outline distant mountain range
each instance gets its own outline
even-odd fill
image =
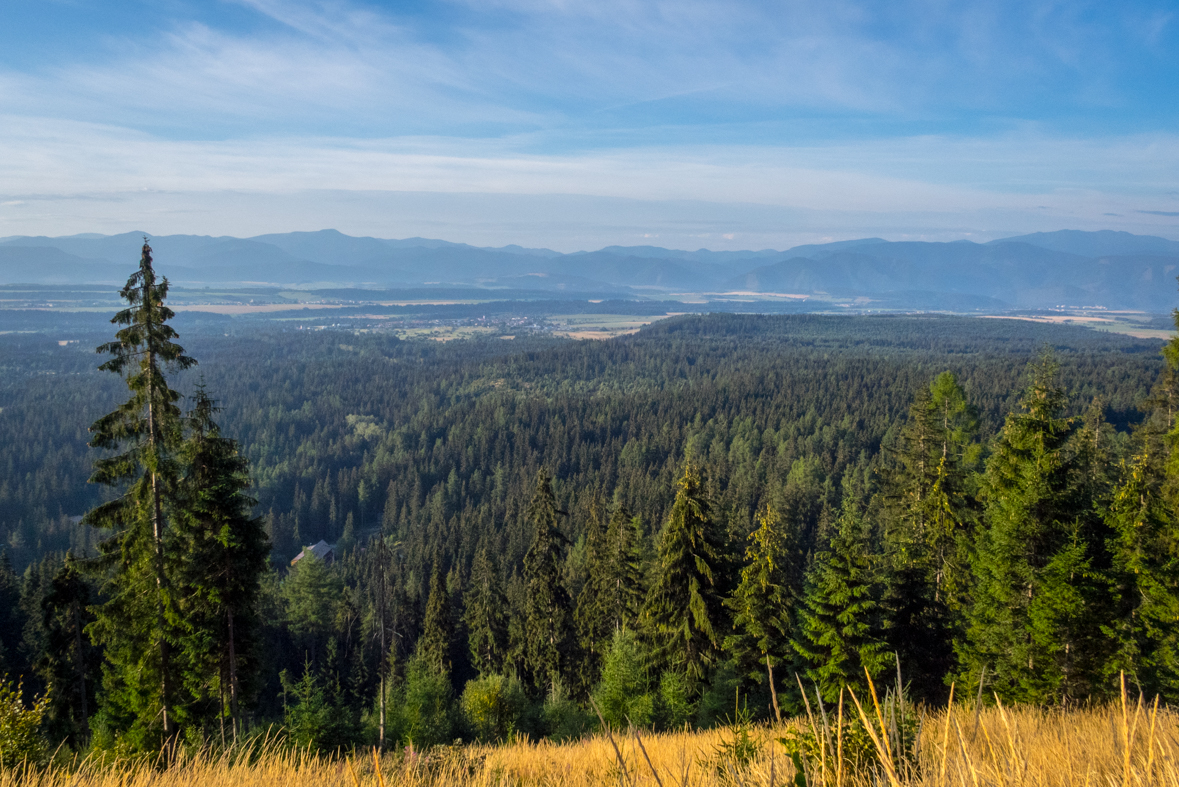
[[[555,293],[662,299],[684,293],[702,293],[709,298],[772,298],[788,295],[830,300],[857,298],[896,308],[946,309],[1046,308],[1064,305],[1168,312],[1179,299],[1175,279],[1179,272],[1179,241],[1112,231],[1038,233],[982,243],[893,242],[872,238],[775,250],[724,252],[612,246],[597,251],[568,253],[514,246],[486,248],[421,238],[397,240],[347,236],[332,229],[240,238],[181,235],[151,237],[158,268],[178,286],[403,287],[477,287],[489,290],[534,291],[547,297]],[[107,236],[89,234],[55,238],[18,236],[0,239],[0,284],[122,284],[138,259],[143,232]]]

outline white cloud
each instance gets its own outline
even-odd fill
[[[1179,204],[1173,185],[1179,178],[1179,135],[1159,135],[1092,140],[1064,139],[1028,132],[993,139],[926,137],[795,147],[715,146],[643,147],[564,155],[522,153],[510,141],[433,138],[372,140],[284,137],[205,142],[174,141],[111,126],[0,116],[0,198],[42,204],[84,197],[142,201],[144,194],[165,194],[170,205],[192,204],[192,224],[184,231],[213,232],[227,220],[204,195],[236,192],[235,213],[247,204],[265,205],[315,192],[352,207],[367,194],[415,193],[455,199],[464,194],[487,199],[563,195],[667,205],[687,201],[711,206],[730,217],[763,215],[756,206],[830,216],[825,232],[854,220],[868,227],[876,215],[892,228],[919,226],[933,215],[939,232],[996,229],[996,215],[1011,227],[1018,212],[1042,221],[1111,226],[1109,213],[1124,214],[1118,226],[1170,227],[1175,220],[1161,215]],[[726,233],[750,243],[759,235],[727,221],[712,229],[716,243],[727,243]],[[418,216],[418,235],[429,231],[429,216]],[[75,231],[103,231],[106,227],[81,227]],[[544,220],[550,234],[556,218]],[[258,223],[271,222],[262,210]]]

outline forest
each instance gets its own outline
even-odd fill
[[[1179,453],[1175,452],[1179,345],[1052,325],[943,316],[681,315],[607,342],[530,337],[408,342],[375,331],[290,331],[271,324],[228,333],[219,322],[178,334],[147,248],[112,329],[64,345],[40,333],[0,335],[0,667],[5,695],[37,716],[28,750],[152,751],[171,741],[210,746],[280,727],[294,744],[323,750],[579,736],[602,726],[669,730],[779,717],[901,673],[911,701],[944,706],[952,683],[1006,703],[1065,706],[1117,697],[1122,676],[1148,699],[1179,700]],[[327,560],[301,550],[322,540],[335,547]]]

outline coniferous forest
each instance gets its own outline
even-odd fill
[[[169,742],[213,746],[280,726],[294,744],[325,749],[533,737],[573,738],[601,724],[666,729],[714,726],[733,716],[735,695],[755,720],[805,709],[800,687],[828,702],[900,672],[912,701],[944,705],[952,684],[1007,703],[1070,705],[1109,699],[1125,681],[1144,696],[1179,701],[1179,346],[1055,325],[942,316],[682,315],[606,343],[523,336],[450,342],[403,341],[379,332],[287,330],[277,323],[239,333],[187,328],[167,307],[167,287],[146,246],[109,332],[80,348],[37,334],[0,336],[0,537],[0,673],[28,707],[41,708],[39,741],[76,750],[152,751]],[[334,548],[322,557],[302,548],[324,541]]]

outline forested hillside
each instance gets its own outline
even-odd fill
[[[1172,695],[1177,673],[1154,623],[1135,623],[1134,576],[1152,576],[1150,621],[1161,621],[1176,598],[1165,560],[1174,522],[1168,500],[1172,380],[1157,343],[1051,325],[931,316],[864,317],[715,315],[670,319],[610,342],[575,342],[528,336],[436,343],[353,331],[212,333],[208,328],[178,338],[197,367],[169,372],[168,384],[185,394],[174,514],[176,582],[175,654],[178,681],[173,687],[178,728],[197,738],[282,721],[298,740],[327,748],[379,739],[446,742],[456,736],[501,737],[512,730],[571,736],[592,723],[591,695],[609,722],[710,725],[731,711],[734,689],[745,694],[756,716],[801,702],[791,678],[796,671],[827,697],[900,659],[917,698],[939,701],[950,679],[987,682],[1008,699],[1051,702],[1108,694],[1116,669],[1128,669],[1147,690]],[[7,548],[0,584],[0,660],[10,676],[24,675],[29,698],[53,682],[50,734],[80,743],[93,731],[104,745],[146,745],[175,730],[153,727],[149,687],[127,684],[125,644],[105,621],[119,597],[116,562],[94,559],[122,520],[75,519],[120,492],[86,482],[98,457],[89,428],[128,397],[120,376],[97,372],[92,346],[62,345],[34,335],[0,337],[5,375],[0,394],[0,525]],[[246,476],[271,548],[271,568],[244,591],[232,682],[220,653],[191,630],[218,630],[218,593],[207,590],[182,544],[200,544],[202,483],[186,463],[215,454],[225,468],[227,510],[240,508]],[[335,546],[334,563],[294,556],[321,539]],[[1047,588],[1044,603],[1017,604],[1021,587]],[[1133,501],[1149,499],[1154,523],[1143,532]],[[115,743],[133,719],[139,736]]]

